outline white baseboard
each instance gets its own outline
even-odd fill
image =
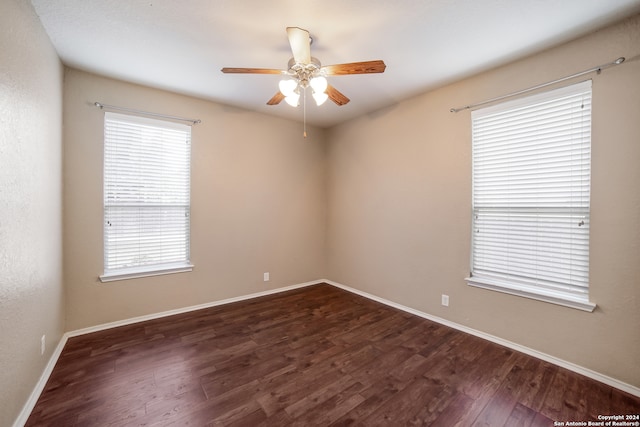
[[[274,294],[323,283],[329,284],[333,286],[369,299],[441,324],[529,355],[578,373],[636,396],[640,397],[640,388],[634,386],[572,363],[521,345],[420,311],[330,280],[322,279],[227,299],[152,314],[103,324],[64,333],[30,396],[12,427],[23,427],[36,404],[59,358],[68,338],[145,321],[241,301]]]
[[[14,423],[12,427],[23,427],[27,421],[40,396],[50,376],[67,341],[67,333],[64,333],[50,358],[35,387]]]
[[[640,388],[600,373],[542,352],[501,338],[487,333],[470,328],[442,318],[425,313],[420,311],[385,299],[350,287],[330,280],[323,280],[323,282],[347,291],[398,309],[455,329],[498,344],[567,369],[618,389],[638,397],[640,397]]]

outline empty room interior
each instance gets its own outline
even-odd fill
[[[586,425],[640,425],[640,1],[354,1],[93,1],[1,0],[0,13],[0,426],[207,425]]]

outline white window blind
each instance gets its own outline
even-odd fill
[[[468,282],[473,285],[557,303],[591,311],[595,307],[588,299],[591,117],[591,81],[581,83],[472,112],[473,204],[472,271]]]
[[[100,277],[104,281],[154,274],[190,270],[190,163],[191,127],[182,124],[107,112],[105,116],[104,141],[104,275]]]

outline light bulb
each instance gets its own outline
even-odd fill
[[[293,107],[297,107],[299,102],[299,97],[301,96],[297,93],[293,92],[285,97],[285,101],[291,106]]]
[[[315,93],[324,93],[327,88],[328,83],[327,82],[326,78],[322,76],[318,76],[311,79],[309,83]]]
[[[328,98],[328,95],[325,93],[314,92],[313,94],[313,98],[315,99],[317,105],[319,106],[323,104]]]
[[[298,85],[298,82],[294,80],[290,79],[286,80],[281,80],[279,83],[279,88],[281,93],[287,97],[293,95]]]

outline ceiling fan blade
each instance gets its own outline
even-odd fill
[[[253,68],[241,68],[225,67],[220,70],[224,73],[231,73],[254,74],[284,74],[283,70],[275,69]]]
[[[347,104],[351,100],[348,98],[343,94],[332,86],[331,85],[327,85],[326,93],[331,100],[336,104],[340,106]]]
[[[279,90],[267,103],[267,105],[278,105],[285,97]]]
[[[296,63],[305,64],[309,64],[311,61],[310,49],[311,41],[310,36],[308,31],[297,27],[288,27],[286,29],[293,56]]]
[[[349,63],[324,66],[321,68],[326,75],[345,75],[356,74],[379,73],[383,73],[387,67],[383,60],[372,60],[374,61],[369,61]]]

